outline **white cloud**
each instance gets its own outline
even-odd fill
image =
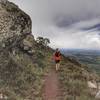
[[[33,35],[35,35],[35,37],[40,36],[42,36],[50,38],[51,42],[51,44],[50,45],[55,48],[55,47],[66,48],[83,48],[100,49],[100,36],[98,35],[99,31],[94,29],[89,30],[85,31],[81,29],[84,28],[91,27],[97,24],[99,24],[100,20],[99,15],[100,17],[100,10],[99,12],[100,6],[100,0],[8,0],[14,2],[19,5],[20,9],[21,8],[31,16],[33,24]]]

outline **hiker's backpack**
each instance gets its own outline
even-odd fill
[[[59,52],[55,52],[54,57],[55,60],[61,60],[61,53]]]

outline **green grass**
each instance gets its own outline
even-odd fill
[[[59,74],[59,79],[61,83],[62,92],[64,93],[62,95],[63,99],[61,100],[94,100],[94,98],[95,97],[91,96],[91,94],[87,85],[87,79],[84,77],[88,77],[84,74],[85,72],[84,70],[84,73],[81,73],[82,71],[81,67],[76,66],[69,63],[65,64],[67,65],[62,66],[61,70]]]

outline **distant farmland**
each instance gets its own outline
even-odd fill
[[[99,75],[100,73],[100,51],[96,50],[81,50],[77,49],[71,50],[72,49],[68,50],[63,50],[61,51],[65,54],[63,55],[70,56],[76,58],[82,63],[87,65],[92,69],[94,69]]]

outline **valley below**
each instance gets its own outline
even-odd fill
[[[63,51],[62,49],[62,53],[66,56],[69,56],[76,59],[81,63],[86,65],[91,69],[96,71],[96,74],[97,72],[100,76],[100,51],[98,50],[91,50],[77,49],[64,49]]]

